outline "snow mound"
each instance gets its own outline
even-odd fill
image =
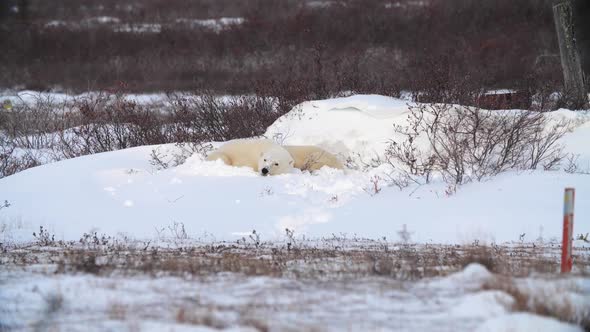
[[[543,317],[526,313],[514,313],[516,314],[505,315],[490,319],[476,329],[477,332],[500,332],[523,331],[550,332],[554,331],[567,332],[582,332],[583,328],[576,326],[561,322],[553,318]]]
[[[463,289],[480,289],[482,285],[493,277],[492,273],[489,272],[483,265],[476,263],[472,263],[467,265],[463,270],[450,275],[445,278],[438,280],[433,280],[433,285],[440,287],[453,287],[454,284]]]
[[[478,316],[483,318],[503,315],[509,313],[515,301],[510,295],[500,291],[483,291],[485,292],[473,293],[467,293],[456,306],[451,309],[451,315],[459,317],[469,317]],[[485,311],[481,310],[485,307]]]
[[[394,125],[405,123],[408,110],[407,101],[390,97],[371,95],[355,95],[355,96],[316,101],[305,102],[297,106],[290,112],[280,118],[267,129],[265,137],[273,138],[287,145],[319,145],[334,153],[346,156],[353,154],[358,154],[366,160],[377,157],[382,156],[388,142],[394,135]]]
[[[359,111],[378,119],[384,119],[397,117],[403,114],[407,111],[407,107],[408,101],[390,97],[377,95],[354,95],[347,97],[326,100],[312,101],[311,103],[312,107],[316,108],[320,111]]]
[[[183,165],[160,170],[149,162],[152,149],[164,149],[168,155],[174,152],[174,145],[149,146],[93,155],[40,166],[0,180],[0,202],[6,200],[12,205],[0,211],[0,226],[9,225],[10,232],[0,232],[0,241],[28,241],[40,226],[55,234],[57,239],[78,240],[83,233],[93,230],[112,235],[121,233],[138,238],[151,238],[172,223],[183,223],[190,236],[198,237],[206,233],[218,240],[232,240],[256,230],[263,240],[284,239],[286,227],[300,236],[322,237],[334,234],[400,240],[399,230],[406,229],[411,242],[459,243],[484,243],[518,241],[523,233],[523,241],[557,241],[561,235],[562,197],[564,187],[574,186],[577,190],[576,232],[587,232],[590,225],[590,194],[590,175],[561,172],[507,172],[485,182],[467,184],[450,196],[443,182],[400,190],[385,183],[392,169],[385,165],[365,171],[324,169],[315,174],[297,171],[279,176],[261,177],[251,169],[230,167],[218,162],[203,161],[201,156],[190,157]],[[404,100],[381,96],[354,96],[320,101],[305,102],[268,127],[267,137],[281,138],[285,144],[307,144],[320,145],[344,156],[356,153],[365,161],[382,156],[396,124],[404,124],[409,110]],[[562,110],[546,116],[579,119],[579,125],[564,139],[567,151],[579,155],[581,160],[590,160],[590,126],[583,113]],[[477,273],[477,267],[470,267],[465,273]]]
[[[413,103],[406,100],[376,95],[355,95],[347,97],[305,102],[298,105],[291,111],[280,118],[268,128],[264,136],[288,145],[318,145],[339,156],[344,160],[350,159],[359,164],[369,164],[379,160],[384,160],[384,154],[391,140],[405,139],[393,130],[395,126],[406,126],[410,109]],[[565,152],[572,156],[581,167],[590,172],[590,145],[586,144],[590,138],[590,113],[586,111],[574,111],[562,109],[544,114],[548,119],[550,124],[562,121],[570,121],[575,129],[563,138],[562,142],[565,146]],[[482,110],[482,112],[491,112],[508,115],[522,112],[522,110],[496,110],[492,111]],[[419,148],[426,148],[427,142],[420,140],[416,143]]]

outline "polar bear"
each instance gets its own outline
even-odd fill
[[[282,147],[288,151],[294,160],[294,167],[302,170],[315,171],[325,166],[338,169],[344,169],[344,166],[336,156],[321,148],[316,146],[286,146],[288,145]]]
[[[206,160],[214,160],[221,159],[225,164],[240,167],[245,166],[250,167],[264,176],[289,173],[293,169],[294,161],[288,151],[270,139],[235,139],[227,142],[207,156]]]

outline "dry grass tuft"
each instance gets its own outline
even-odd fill
[[[428,277],[443,276],[462,269],[470,263],[477,262],[497,274],[509,276],[527,276],[533,273],[554,273],[558,271],[560,251],[558,246],[551,244],[543,245],[525,244],[505,246],[409,244],[390,243],[365,239],[348,239],[336,237],[315,242],[277,243],[242,241],[235,243],[198,244],[186,239],[178,248],[149,247],[150,244],[116,241],[104,236],[104,241],[92,245],[77,243],[54,243],[49,251],[37,246],[21,248],[8,245],[0,255],[0,262],[17,266],[44,263],[55,265],[57,273],[87,273],[99,275],[109,275],[113,273],[128,274],[187,276],[205,276],[228,272],[252,276],[292,277],[299,278],[331,278],[380,276],[403,280],[415,280]],[[584,274],[590,268],[590,257],[576,249],[575,274]]]
[[[590,312],[587,310],[577,310],[570,295],[575,293],[575,289],[545,289],[538,287],[532,288],[517,284],[515,280],[509,277],[501,276],[495,276],[493,279],[485,283],[482,287],[483,290],[497,290],[502,291],[510,295],[514,300],[512,310],[520,312],[526,312],[547,317],[551,317],[561,321],[579,325],[587,331],[590,330]]]

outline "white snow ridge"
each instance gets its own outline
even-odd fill
[[[561,238],[561,210],[563,187],[575,186],[580,193],[590,190],[590,177],[584,174],[571,174],[561,171],[507,172],[488,181],[467,184],[450,197],[445,192],[446,186],[440,182],[404,190],[387,186],[385,180],[391,170],[387,164],[366,171],[325,169],[315,174],[297,172],[273,177],[259,177],[251,169],[230,167],[218,162],[205,162],[199,154],[192,157],[183,165],[159,171],[149,164],[150,152],[157,146],[147,146],[87,156],[37,167],[0,180],[0,198],[9,200],[11,207],[2,211],[2,218],[7,221],[19,220],[29,228],[23,235],[22,241],[32,240],[32,232],[43,226],[53,231],[58,239],[73,240],[92,229],[108,234],[123,233],[146,239],[152,237],[155,229],[169,224],[171,220],[181,222],[193,233],[211,232],[217,240],[236,240],[232,234],[256,230],[267,240],[282,238],[286,224],[296,229],[298,233],[313,237],[329,236],[333,233],[355,234],[363,237],[396,239],[404,223],[413,234],[412,241],[442,243],[470,243],[475,240],[499,243],[519,240],[519,234],[526,234],[524,240],[533,240],[541,235],[546,239]],[[311,144],[321,146],[345,159],[349,156],[368,162],[376,158],[382,158],[389,140],[394,136],[393,125],[405,123],[409,111],[406,101],[382,96],[354,96],[303,103],[268,127],[265,137],[277,137],[285,144]],[[578,155],[583,162],[590,161],[590,146],[586,144],[590,126],[585,114],[561,110],[547,116],[575,118],[582,122],[563,139],[568,152]],[[577,209],[576,214],[576,229],[588,230],[590,215],[588,209]],[[590,206],[590,196],[581,194],[577,198],[576,206]],[[378,195],[370,195],[366,189],[376,187],[380,190]],[[174,151],[175,147],[170,145],[159,148]]]

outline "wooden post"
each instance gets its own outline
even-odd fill
[[[556,27],[560,51],[561,61],[563,71],[566,93],[570,98],[568,107],[576,109],[584,108],[588,104],[588,99],[584,85],[584,77],[581,65],[580,56],[577,47],[574,33],[573,8],[570,1],[564,1],[553,6],[554,20]]]
[[[563,228],[562,248],[561,271],[563,273],[567,273],[571,272],[572,267],[573,263],[572,256],[572,242],[573,228],[574,212],[575,188],[566,188],[564,196],[564,205]]]

